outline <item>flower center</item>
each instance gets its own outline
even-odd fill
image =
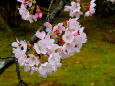
[[[78,8],[77,4],[76,6],[75,4],[75,8]]]
[[[31,60],[34,61],[35,59],[33,56]]]
[[[43,48],[40,46],[37,47],[41,50]]]
[[[77,12],[76,10],[76,14],[79,14],[78,10]]]
[[[67,47],[70,47],[70,44],[68,42]]]
[[[25,58],[24,54],[22,57],[23,58]]]
[[[49,24],[48,26],[49,30],[51,27]]]
[[[70,39],[70,36],[68,35],[65,37],[68,39]]]
[[[59,31],[61,28],[59,25],[58,27]]]
[[[75,39],[72,41],[77,42],[77,40]]]
[[[68,53],[67,49],[66,48],[65,52]]]

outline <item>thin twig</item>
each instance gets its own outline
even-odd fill
[[[40,9],[46,12],[50,12],[49,11],[39,6]]]
[[[28,85],[21,79],[21,77],[19,69],[18,59],[16,57],[15,59],[16,69],[19,82],[19,86],[22,86],[24,84],[26,86]]]

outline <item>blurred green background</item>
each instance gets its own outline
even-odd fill
[[[110,12],[105,16],[104,17],[102,10],[102,15],[99,13],[91,17],[85,18],[83,18],[79,20],[81,24],[81,25],[85,27],[85,31],[87,35],[88,40],[86,44],[83,44],[83,46],[80,53],[77,53],[73,56],[67,59],[64,59],[62,62],[62,67],[59,68],[58,71],[50,75],[49,74],[47,78],[44,78],[37,73],[36,72],[32,75],[28,72],[24,72],[24,71],[23,67],[20,67],[21,75],[23,80],[30,86],[115,86],[115,15],[109,15],[111,14]],[[12,31],[19,40],[24,39],[29,40],[30,38],[36,31],[45,20],[46,19],[40,19],[35,23],[30,24],[29,22],[20,20],[21,21],[18,26],[12,27],[11,28]],[[4,57],[11,56],[12,54],[12,52],[11,43],[15,41],[14,40],[11,36],[9,32],[5,28],[4,24],[3,24],[0,19],[0,57]],[[17,66],[13,65],[7,69],[1,76],[0,74],[0,86],[17,86],[18,82],[16,71],[16,67]],[[55,24],[66,20],[69,18],[68,13],[62,12],[55,20],[54,22]],[[56,6],[58,5],[54,5],[54,9]],[[85,0],[81,1],[84,3]],[[1,62],[4,60],[0,60]],[[45,11],[44,14],[46,14]]]

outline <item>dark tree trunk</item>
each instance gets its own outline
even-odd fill
[[[21,17],[18,12],[18,9],[16,8],[17,4],[18,4],[16,0],[2,0],[0,4],[0,13],[8,25],[14,27],[15,26],[19,26],[21,22]]]

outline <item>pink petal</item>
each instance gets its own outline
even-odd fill
[[[79,35],[78,32],[79,31],[74,31],[71,33],[75,36]]]

